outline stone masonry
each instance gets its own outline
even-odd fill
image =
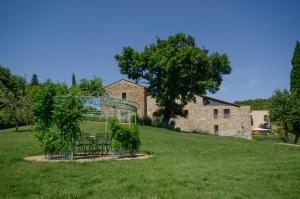
[[[139,105],[138,112],[138,116],[142,117],[147,115],[147,106],[146,97],[147,93],[145,87],[134,83],[123,79],[106,86],[106,90],[112,95],[119,98],[125,97],[121,95],[126,95],[126,100],[134,102],[138,104]]]
[[[225,136],[230,136],[235,135],[239,133],[243,133],[250,134],[251,128],[250,106],[239,106],[231,104],[217,105],[212,106],[210,105],[203,105],[203,97],[198,96],[195,103],[192,102],[186,105],[187,106],[183,109],[188,111],[188,116],[185,118],[182,117],[172,118],[175,124],[175,128],[188,132],[193,131],[203,131],[211,134],[215,134]],[[151,117],[157,109],[154,98],[147,96],[147,114]],[[229,109],[229,118],[224,118],[224,109]],[[218,113],[217,118],[214,117],[214,110],[217,109]],[[215,125],[218,125],[218,132],[215,132]]]
[[[217,99],[205,96],[197,96],[195,104],[192,102],[188,103],[184,109],[188,111],[188,116],[185,118],[181,117],[173,118],[171,119],[175,125],[174,128],[189,132],[194,130],[197,131],[203,131],[208,133],[226,136],[230,136],[243,133],[250,134],[251,128],[251,115],[250,106],[240,106]],[[153,113],[157,110],[155,99],[150,96],[147,96],[147,92],[145,87],[126,80],[120,80],[105,87],[113,96],[121,98],[126,96],[127,100],[137,103],[139,105],[138,114],[141,117],[148,115],[149,117],[153,117]],[[224,109],[228,109],[229,113],[228,117],[224,117]],[[213,104],[205,104],[203,100],[210,100]],[[217,110],[217,118],[215,115],[215,110]]]

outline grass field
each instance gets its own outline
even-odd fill
[[[44,163],[24,161],[23,157],[42,153],[30,127],[23,127],[21,132],[17,133],[12,129],[0,130],[0,198],[300,198],[300,147],[290,147],[268,142],[252,141],[228,137],[219,137],[208,135],[189,134],[149,127],[140,127],[141,133],[142,149],[153,152],[155,157],[145,160],[119,161],[115,160],[84,163]],[[105,128],[98,123],[91,122],[85,122],[81,127],[88,132],[95,132]]]

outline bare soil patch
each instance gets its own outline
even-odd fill
[[[79,156],[75,156],[73,160],[65,160],[58,158],[50,159],[46,159],[44,155],[33,156],[25,157],[24,159],[28,161],[47,162],[91,162],[107,160],[142,160],[147,159],[153,157],[153,155],[145,154],[135,154],[137,155],[133,157],[125,156],[118,156],[111,154],[106,154],[102,155],[91,155]]]

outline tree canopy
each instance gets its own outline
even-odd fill
[[[29,122],[31,118],[31,114],[29,100],[27,97],[27,91],[26,82],[25,78],[16,75],[12,75],[9,69],[4,67],[0,65],[0,88],[1,86],[0,95],[0,126],[7,126],[15,125],[17,132],[19,124],[24,124]]]
[[[297,41],[296,45],[292,59],[291,64],[292,62],[292,68],[290,78],[290,89],[291,93],[295,95],[300,99],[300,43]]]
[[[99,77],[95,77],[91,79],[81,79],[79,84],[79,88],[81,92],[90,93],[88,94],[95,95],[100,95],[104,93],[105,91],[104,87],[103,86],[102,81]]]
[[[219,90],[224,75],[230,74],[231,68],[227,54],[211,53],[206,49],[197,47],[195,40],[192,36],[180,33],[169,37],[165,40],[157,38],[156,42],[145,46],[144,50],[139,52],[131,47],[124,47],[122,53],[115,55],[121,73],[128,76],[128,78],[138,82],[148,84],[148,91],[151,96],[156,98],[156,102],[159,107],[157,114],[163,116],[162,126],[166,126],[171,117],[184,116],[187,114],[183,109],[186,104],[191,101],[195,101],[195,95],[199,95],[206,94],[207,91],[213,93]]]

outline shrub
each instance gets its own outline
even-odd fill
[[[58,96],[61,92],[57,90],[57,86],[53,84],[48,84],[43,87],[39,87],[33,92],[32,99],[33,103],[35,120],[34,119],[35,128],[34,133],[38,140],[43,151],[47,154],[60,154],[67,151],[72,152],[76,137],[80,134],[79,122],[83,117],[84,110],[82,102],[76,95],[72,94],[66,94],[67,90],[63,91],[66,93],[62,96]]]
[[[139,131],[137,127],[136,126],[130,129],[128,127],[122,126],[119,124],[117,120],[112,120],[110,123],[110,127],[112,134],[113,145],[113,149],[118,152],[121,153],[129,154],[131,156],[135,156],[138,151],[141,144],[139,137]]]
[[[211,135],[210,133],[199,129],[193,129],[192,128],[191,133],[198,134]]]

